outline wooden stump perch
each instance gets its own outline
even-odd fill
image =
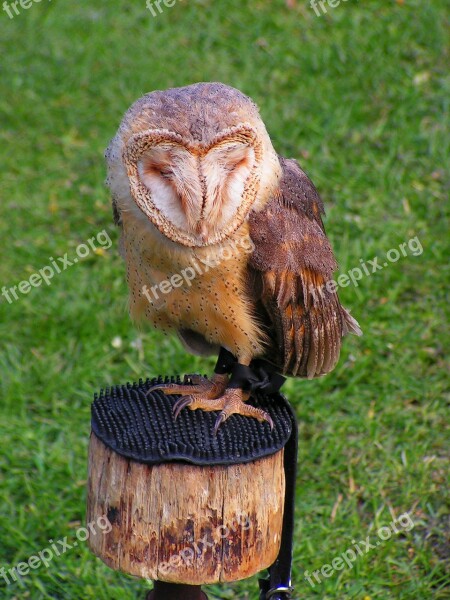
[[[289,598],[290,582],[297,433],[295,416],[284,396],[256,393],[251,402],[270,415],[274,426],[234,414],[214,435],[215,412],[183,410],[174,420],[173,407],[177,398],[149,388],[161,379],[103,389],[92,404],[92,428],[89,451],[87,523],[108,519],[110,527],[90,530],[89,545],[92,551],[111,568],[139,577],[153,580],[155,585],[146,600],[205,600],[201,585],[241,580],[269,567],[270,577],[259,581],[261,590],[274,600]]]
[[[170,462],[159,464],[144,464],[122,456],[108,447],[92,432],[89,452],[88,523],[106,515],[113,528],[108,532],[96,531],[88,538],[91,550],[110,567],[139,577],[166,582],[194,585],[234,581],[248,577],[270,566],[276,559],[280,548],[285,490],[285,480],[283,464],[283,449],[271,455],[247,463],[227,465],[201,466],[180,462]]]

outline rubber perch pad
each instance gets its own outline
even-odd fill
[[[176,421],[173,416],[173,405],[180,396],[165,396],[161,391],[154,391],[146,397],[147,390],[156,383],[181,383],[179,378],[160,378],[108,388],[95,395],[92,407],[92,430],[101,441],[120,455],[140,462],[156,464],[171,461],[183,461],[199,465],[223,465],[248,462],[275,453],[285,446],[295,422],[291,407],[281,393],[269,396],[255,395],[250,399],[250,403],[268,412],[273,419],[274,427],[272,431],[268,422],[262,423],[253,418],[233,415],[220,426],[216,437],[212,431],[219,412],[183,409]]]

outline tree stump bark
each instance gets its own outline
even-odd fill
[[[90,443],[87,521],[92,523],[105,515],[112,527],[109,532],[92,528],[89,543],[90,549],[110,567],[140,577],[165,582],[194,585],[234,581],[249,577],[271,565],[276,560],[280,548],[285,492],[285,477],[283,465],[283,449],[272,455],[251,462],[226,466],[200,466],[179,462],[170,462],[154,465],[140,463],[123,457],[111,450],[92,433]]]

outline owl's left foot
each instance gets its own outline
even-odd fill
[[[192,375],[185,375],[183,383],[163,383],[157,384],[149,388],[147,395],[154,391],[159,390],[166,395],[181,395],[184,397],[197,396],[207,399],[213,399],[222,395],[226,388],[229,377],[225,374],[214,374],[211,379],[194,374]]]
[[[220,425],[232,415],[237,414],[248,417],[256,418],[260,422],[267,421],[272,429],[273,427],[273,422],[269,414],[261,409],[245,403],[251,395],[239,388],[227,388],[224,392],[222,396],[214,399],[206,398],[199,395],[184,396],[177,401],[173,407],[175,419],[186,406],[192,410],[200,409],[207,411],[221,411],[216,421],[214,428],[214,434],[216,434]]]

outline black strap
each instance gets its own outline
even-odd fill
[[[285,492],[285,502],[280,550],[277,559],[269,569],[269,579],[260,579],[260,600],[287,600],[292,598],[293,589],[291,585],[291,579],[293,548],[293,539],[295,519],[295,493],[298,444],[298,425],[295,413],[291,409],[292,432],[284,450],[284,463],[286,487]]]
[[[232,388],[239,388],[245,391],[258,392],[268,395],[278,392],[286,379],[275,371],[266,361],[260,360],[254,360],[249,367],[236,362],[231,371],[231,377],[227,387]]]
[[[280,550],[277,559],[269,569],[269,579],[260,579],[260,600],[289,600],[292,596],[291,578],[295,508],[295,492],[298,445],[298,426],[295,414],[291,408],[292,433],[284,448],[285,492],[285,502]],[[286,379],[275,371],[272,365],[263,360],[257,359],[248,366],[238,363],[236,357],[226,349],[221,348],[214,373],[232,373],[227,388],[238,388],[248,391],[254,392],[258,391],[268,395],[278,392]]]
[[[237,362],[236,357],[229,351],[221,346],[217,362],[214,371],[217,374],[227,374],[231,372],[233,367]]]

